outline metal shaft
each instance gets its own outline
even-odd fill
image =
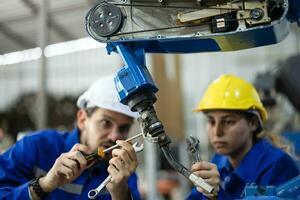
[[[125,140],[127,142],[135,139],[143,135],[143,133],[140,133],[132,137]],[[114,145],[102,151],[105,153],[111,150],[120,146],[121,145],[115,144],[117,145]]]
[[[94,160],[100,157],[102,157],[98,155],[98,151],[96,152],[92,152],[94,153],[85,156],[85,158],[88,162],[92,162]],[[117,145],[114,145],[106,149],[102,150],[104,154],[105,153],[108,152],[115,148],[119,147],[121,145],[115,144]],[[126,142],[131,141],[137,138],[142,136],[143,134],[144,133],[140,133],[132,137],[125,140]]]

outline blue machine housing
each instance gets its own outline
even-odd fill
[[[107,40],[108,52],[116,51],[115,47],[120,43],[139,49],[144,49],[144,53],[196,53],[207,52],[228,51],[232,51],[246,49],[275,44],[280,42],[288,35],[290,22],[298,22],[300,27],[300,0],[288,0],[289,5],[285,5],[286,8],[280,19],[274,21],[270,23],[252,27],[245,29],[222,33],[210,33],[210,34],[198,32],[194,35],[176,36],[168,36],[158,35],[157,37],[143,38],[135,37],[137,38],[124,38],[116,42]],[[94,38],[99,41],[101,39]]]
[[[117,72],[117,74],[114,79],[116,88],[117,89],[120,101],[124,104],[127,104],[129,98],[131,98],[131,95],[135,94],[140,91],[149,90],[155,94],[158,90],[148,70],[145,65],[145,53],[143,48],[138,48],[133,45],[129,44],[118,43],[114,43],[113,46],[108,47],[111,48],[116,49],[122,58],[125,64],[125,66]]]
[[[300,22],[300,0],[290,0],[289,3],[291,8],[285,10],[281,18],[267,25],[258,26],[246,29],[246,30],[212,34],[206,35],[196,35],[193,37],[181,37],[165,38],[162,36],[158,38],[139,39],[137,38],[129,40],[124,39],[117,42],[107,42],[107,49],[108,53],[115,52],[119,53],[124,61],[125,65],[117,74],[115,78],[116,87],[121,102],[126,104],[128,98],[137,92],[147,89],[149,89],[155,93],[159,90],[158,89],[153,80],[145,64],[145,53],[195,53],[206,52],[229,51],[239,50],[275,44],[282,41],[289,34],[289,21],[296,21]]]
[[[298,26],[300,26],[300,1],[298,0],[289,0],[289,6],[290,4],[287,16],[287,19],[291,21],[292,22],[297,22]]]
[[[252,200],[256,199],[261,200],[265,199],[272,200],[270,199],[279,200],[293,200],[300,199],[300,175],[283,184],[277,187],[273,186],[263,186],[251,185],[251,184],[246,186],[245,191],[245,200]]]
[[[223,33],[210,34],[209,36],[198,36],[186,38],[185,37],[171,38],[156,38],[144,40],[138,40],[138,39],[127,41],[114,42],[108,43],[108,46],[116,46],[120,43],[127,45],[134,46],[139,49],[144,49],[144,53],[196,53],[207,52],[230,51],[240,50],[245,49],[275,44],[280,42],[288,35],[289,31],[289,23],[286,17],[282,17],[281,19],[272,24],[265,26],[260,26],[247,29],[247,31],[243,31]],[[109,52],[112,48],[107,48]]]

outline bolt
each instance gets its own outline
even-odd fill
[[[254,8],[256,9],[251,10],[250,14],[251,18],[253,18],[255,20],[261,20],[262,19],[264,15],[264,11],[263,10],[259,8]]]
[[[160,141],[161,140],[164,140],[165,139],[165,135],[163,135],[159,136]]]
[[[147,118],[147,113],[142,113],[141,118],[144,120],[148,119]]]

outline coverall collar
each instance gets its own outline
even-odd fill
[[[220,160],[219,167],[219,171],[222,171],[233,172],[239,177],[243,180],[247,181],[251,181],[255,177],[260,165],[263,161],[266,153],[263,152],[265,151],[261,151],[261,150],[265,144],[269,142],[268,141],[264,139],[260,139],[260,140],[256,142],[242,160],[239,165],[236,169],[233,168],[230,163],[228,158],[224,157],[225,159]]]
[[[80,134],[80,130],[78,128],[74,128],[67,136],[65,146],[66,153],[67,152],[71,150],[71,148],[75,145],[73,144],[80,143],[80,138],[79,140]]]

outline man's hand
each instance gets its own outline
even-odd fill
[[[199,187],[197,187],[197,191],[201,192],[204,195],[210,199],[217,199],[217,195],[219,191],[220,178],[220,174],[219,173],[216,165],[212,163],[205,161],[199,161],[201,162],[197,162],[193,165],[192,166],[192,170],[191,168],[192,173],[199,177],[203,178],[207,183],[211,185],[214,189],[212,194],[207,193],[203,188]]]
[[[67,183],[69,183],[76,179],[88,166],[87,167],[87,162],[82,153],[89,154],[91,153],[91,151],[87,146],[80,144],[75,144],[69,152],[61,154],[59,158],[57,158],[54,164],[50,170],[45,177],[42,177],[39,182],[41,187],[46,192],[50,192],[59,187]]]
[[[112,199],[126,199],[130,197],[130,194],[128,188],[127,181],[129,177],[136,169],[138,164],[136,154],[132,146],[129,142],[121,141],[120,141],[115,142],[121,146],[121,148],[119,149],[114,149],[112,152],[112,158],[109,162],[108,172],[109,172],[112,177],[110,183],[107,184],[107,188],[110,193],[112,197]]]

